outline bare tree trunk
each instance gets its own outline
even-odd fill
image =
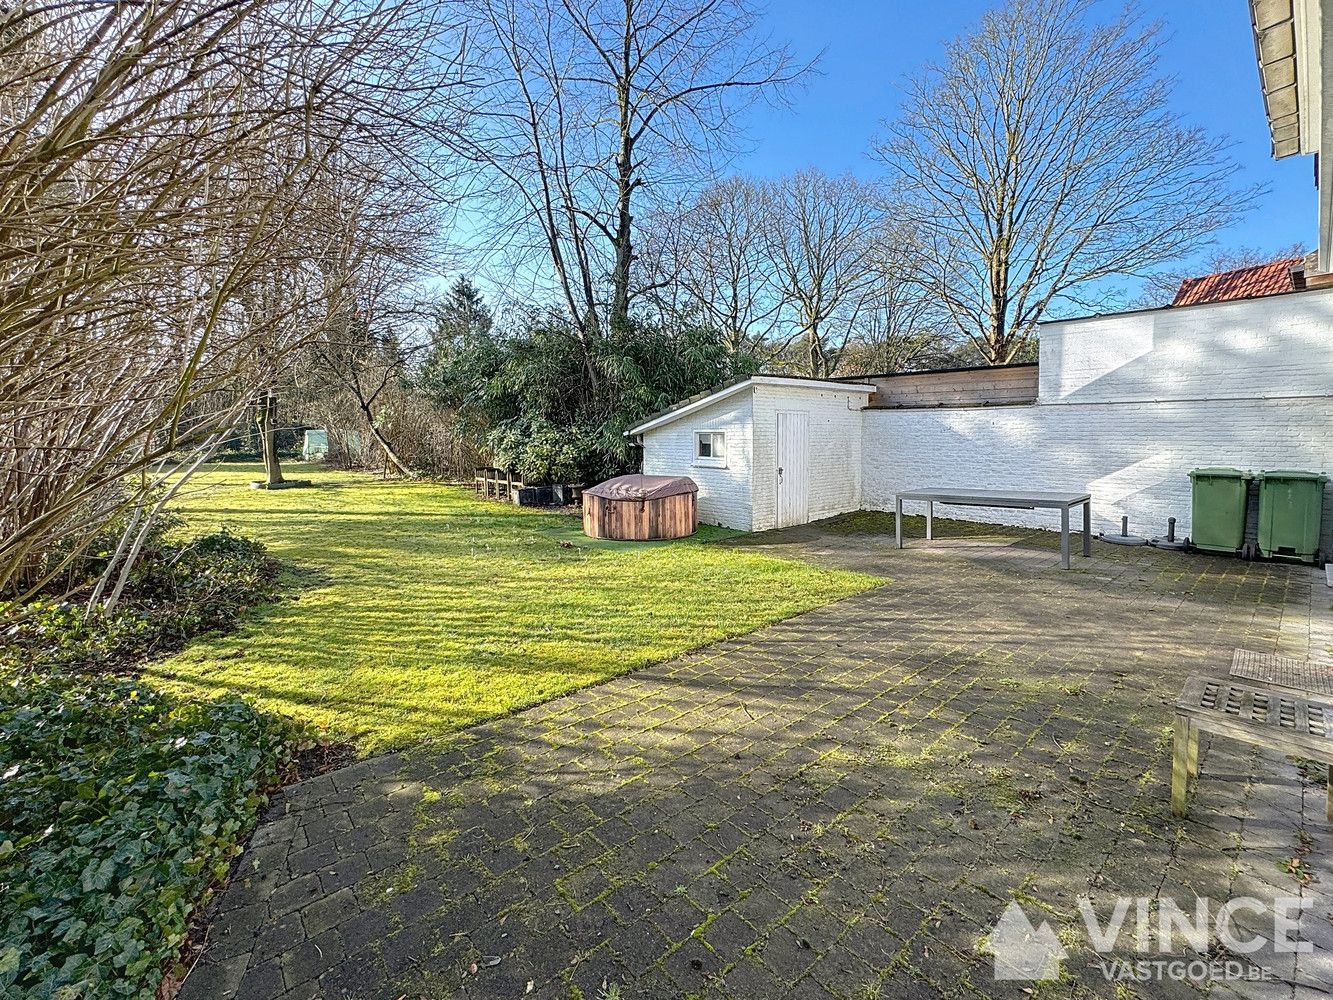
[[[616,213],[612,233],[613,254],[611,311],[609,318],[611,331],[623,329],[629,322],[631,267],[633,256],[631,198],[637,183],[634,173],[634,155],[635,135],[629,82],[633,79],[632,46],[635,33],[633,4],[628,0],[625,4],[625,21],[618,56],[619,72],[616,83],[616,102],[619,121],[619,142],[616,158]]]
[[[806,339],[807,351],[807,358],[809,373],[813,378],[823,378],[830,374],[828,370],[828,359],[821,336],[815,326],[811,326],[807,331]]]
[[[277,410],[277,395],[271,390],[267,390],[257,403],[255,419],[259,434],[261,450],[265,472],[265,485],[271,487],[283,484],[284,480],[277,452],[276,428]]]
[[[396,452],[391,443],[380,428],[371,411],[368,403],[357,393],[358,403],[362,411],[371,434],[381,449],[385,458],[386,466],[386,474],[391,465],[401,476],[410,477],[414,475],[413,471],[407,464]]]

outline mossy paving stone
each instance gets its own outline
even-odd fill
[[[726,879],[716,873],[706,873],[686,886],[686,893],[691,902],[702,911],[706,913],[719,911],[733,904],[740,896],[740,892]]]
[[[381,940],[389,934],[394,926],[393,922],[387,914],[376,910],[362,910],[339,925],[338,929],[343,938],[345,950],[348,956],[355,956],[377,946]]]
[[[539,985],[568,966],[578,958],[579,952],[568,940],[555,935],[534,933],[521,929],[505,930],[510,936],[499,942],[488,942],[484,953],[501,955],[503,965],[511,971],[519,974]]]
[[[932,929],[918,935],[906,945],[906,959],[929,982],[935,985],[944,995],[957,995],[966,976],[987,965],[989,960],[968,950],[960,952],[934,934]]]
[[[285,914],[272,920],[260,928],[252,947],[252,964],[278,958],[305,939],[305,931],[298,914],[293,912]]]
[[[876,914],[867,913],[863,915],[843,931],[834,948],[838,952],[845,952],[855,956],[867,966],[880,971],[887,969],[901,950],[906,939],[893,933]],[[917,927],[913,926],[910,933],[916,933]]]
[[[641,874],[622,883],[604,900],[624,924],[633,924],[652,912],[662,903],[662,896],[644,882]]]
[[[437,947],[442,947],[444,940],[436,926],[417,925],[405,928],[381,940],[376,955],[387,970],[392,974],[413,968],[429,957]]]
[[[920,978],[915,971],[906,966],[896,966],[887,972],[881,986],[880,996],[897,1000],[941,1000],[941,992],[938,987]]]
[[[224,911],[209,929],[210,943],[210,955],[219,960],[228,959],[238,955],[247,955],[254,949],[256,940],[266,928],[269,909],[261,903],[253,903]]]
[[[353,888],[371,874],[371,865],[366,855],[355,850],[349,850],[340,854],[330,867],[319,872],[321,891],[326,895],[331,895],[340,890]]]
[[[341,937],[336,930],[328,930],[305,940],[285,953],[281,959],[284,982],[291,988],[319,977],[344,959],[344,945]]]
[[[806,973],[817,961],[818,955],[807,943],[803,944],[796,934],[782,927],[775,927],[757,945],[756,950],[763,963],[786,982],[794,982]]]
[[[236,1000],[270,1000],[283,994],[288,988],[283,978],[280,959],[275,957],[258,963],[252,962],[245,972],[242,982],[235,995]]]
[[[989,959],[974,948],[1011,899],[1064,926],[1080,893],[1227,891],[1230,865],[1269,864],[1271,878],[1250,876],[1256,892],[1276,893],[1282,882],[1264,819],[1273,808],[1295,812],[1286,830],[1322,813],[1322,791],[1292,796],[1299,780],[1258,754],[1208,743],[1188,820],[1166,816],[1170,710],[1184,663],[1223,671],[1232,645],[1287,640],[1309,612],[1309,587],[1292,568],[1135,552],[1099,556],[1088,574],[1055,572],[1049,540],[1027,536],[924,554],[846,544],[819,530],[824,559],[892,561],[895,583],[766,630],[474,730],[446,749],[357,764],[289,794],[246,858],[258,863],[219,902],[218,926],[270,933],[269,957],[296,963],[309,957],[306,911],[344,941],[368,943],[352,962],[365,976],[355,995],[471,996],[531,995],[569,1000],[571,985],[595,1000],[603,980],[621,982],[624,997],[867,998],[881,975],[879,996],[1028,996],[990,978]],[[1037,997],[1115,996],[1111,983],[1073,974],[1036,992]],[[478,948],[501,957],[500,973],[461,977]],[[236,945],[229,934],[200,965],[218,975]],[[352,878],[358,912],[346,916],[333,901]],[[263,956],[245,971],[242,992],[265,984]]]
[[[640,976],[665,959],[677,942],[673,941],[650,920],[643,919],[632,922],[617,934],[614,952],[617,962],[634,977]]]
[[[704,920],[706,915],[702,913],[682,894],[674,894],[654,910],[648,918],[670,942],[677,943],[684,941]]]

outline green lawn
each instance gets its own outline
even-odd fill
[[[297,599],[261,609],[240,633],[197,641],[181,654],[150,667],[149,676],[187,694],[233,689],[273,709],[322,724],[367,754],[444,737],[460,728],[754,628],[883,583],[874,578],[706,543],[729,532],[705,528],[693,539],[668,544],[593,542],[583,536],[577,518],[479,501],[469,491],[428,483],[383,482],[369,476],[293,466],[286,472],[315,480],[315,489],[268,492],[247,488],[258,467],[219,464],[190,481],[177,505],[193,532],[224,526],[263,541],[279,559],[302,570],[307,587]]]

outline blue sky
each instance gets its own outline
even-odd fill
[[[961,0],[769,0],[769,23],[774,40],[789,40],[798,55],[808,58],[825,48],[820,73],[794,99],[791,108],[759,108],[750,114],[751,150],[734,163],[736,171],[768,177],[812,165],[830,172],[850,171],[874,177],[879,167],[865,155],[881,121],[897,116],[903,77],[925,62],[939,58],[945,41],[967,30],[994,3]],[[1147,17],[1163,20],[1168,37],[1162,69],[1177,80],[1175,99],[1179,112],[1216,135],[1228,135],[1235,143],[1232,154],[1243,169],[1240,180],[1269,187],[1256,212],[1218,238],[1222,246],[1252,246],[1273,251],[1299,241],[1312,249],[1316,235],[1316,207],[1312,157],[1297,157],[1278,162],[1272,160],[1257,73],[1247,4],[1241,0],[1147,0],[1143,6]],[[1103,2],[1099,8],[1108,18],[1120,10],[1117,4]]]

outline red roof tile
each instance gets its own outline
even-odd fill
[[[1298,290],[1299,286],[1292,273],[1292,268],[1303,263],[1303,258],[1290,259],[1193,278],[1183,279],[1171,305],[1178,306],[1260,297]]]

